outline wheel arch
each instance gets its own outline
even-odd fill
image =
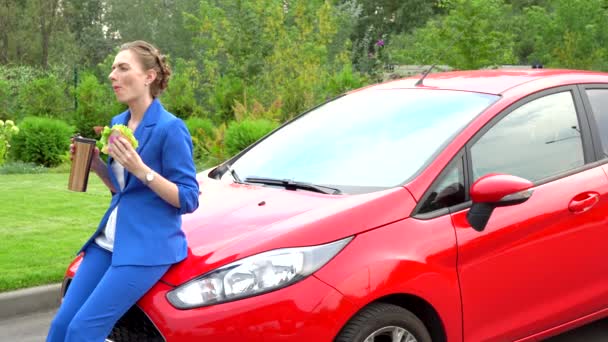
[[[432,305],[422,298],[411,294],[392,294],[377,299],[365,305],[351,317],[349,318],[348,322],[366,307],[374,303],[383,303],[395,305],[403,308],[411,312],[419,318],[424,324],[431,336],[433,342],[447,342],[445,327],[438,313]]]

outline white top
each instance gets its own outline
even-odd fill
[[[99,246],[109,251],[113,251],[114,240],[116,227],[116,220],[118,208],[118,204],[111,213],[109,217],[105,228],[100,233],[96,238],[95,241]],[[124,167],[117,161],[113,161],[110,166],[119,184],[121,192],[125,186]]]

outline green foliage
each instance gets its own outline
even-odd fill
[[[48,167],[52,167],[62,163],[69,148],[70,142],[70,138],[74,132],[74,128],[61,120],[49,118],[37,117],[26,117],[20,124],[20,133],[12,138],[12,143],[11,155],[13,159],[29,163],[29,162]]]
[[[126,108],[116,101],[106,80],[121,42],[139,39],[149,40],[169,56],[174,72],[168,89],[161,99],[167,109],[181,118],[210,118],[215,128],[197,153],[206,162],[220,161],[229,153],[223,144],[228,122],[264,119],[278,124],[343,92],[382,80],[385,64],[444,64],[456,69],[476,69],[508,64],[528,64],[539,62],[549,67],[608,70],[608,8],[605,0],[322,0],[301,1],[281,0],[158,0],[125,2],[118,0],[69,0],[31,1],[10,1],[0,8],[0,120],[12,118],[18,121],[27,115],[61,118],[74,125],[83,136],[95,137],[92,127],[106,125],[111,117]],[[76,87],[73,70],[84,70]],[[53,11],[41,4],[60,5]]]
[[[604,0],[556,0],[551,2],[552,7],[544,7],[534,6],[524,9],[523,15],[520,19],[518,35],[522,43],[518,52],[526,62],[540,62],[550,67],[582,69],[608,70],[608,9]]]
[[[85,73],[82,77],[81,81],[75,91],[75,93],[78,103],[78,107],[71,120],[76,128],[76,131],[85,137],[95,138],[96,134],[92,127],[108,125],[113,116],[124,110],[123,105],[117,102],[114,95],[107,84],[101,84],[93,74]]]
[[[118,52],[118,47],[115,47],[112,52],[111,52],[99,63],[93,68],[93,72],[99,80],[108,80],[108,77],[111,71],[111,68],[115,57]]]
[[[51,74],[40,78],[37,78],[28,83],[23,85],[19,94],[18,99],[20,106],[21,117],[26,116],[37,116],[60,117],[64,117],[69,104],[67,101],[65,83],[60,81],[57,77]]]
[[[9,118],[14,118],[18,119],[22,117],[19,111],[20,103],[20,99],[19,95],[24,87],[34,81],[34,80],[45,76],[46,72],[39,68],[23,65],[16,66],[0,65],[0,119],[5,120]]]
[[[234,116],[232,108],[235,102],[239,101],[243,98],[245,86],[242,79],[232,76],[224,76],[217,79],[215,86],[210,95],[209,102],[214,110],[213,118],[218,122],[225,122],[234,119]]]
[[[9,82],[0,78],[0,120],[4,120],[8,119],[11,115],[10,109],[11,107],[11,98]]]
[[[103,1],[99,0],[64,0],[64,7],[63,11],[69,31],[73,33],[73,39],[77,53],[76,60],[87,65],[95,65],[101,62],[110,51],[114,44],[113,40],[105,38],[103,15],[105,10]]]
[[[193,117],[186,120],[185,123],[193,139],[196,138],[200,140],[208,138],[211,139],[215,139],[216,136],[215,127],[211,120],[195,117]]]
[[[514,54],[515,40],[515,34],[512,28],[513,17],[510,5],[505,4],[503,0],[453,0],[444,2],[449,14],[428,21],[424,27],[417,29],[411,34],[396,36],[387,47],[393,63],[410,64],[446,64],[457,69],[475,69],[505,64],[512,64],[517,61]]]
[[[9,151],[11,146],[11,141],[13,137],[19,133],[19,127],[15,126],[13,120],[8,120],[4,121],[0,120],[0,165],[4,164]]]
[[[282,117],[282,111],[283,105],[280,99],[278,99],[267,107],[266,108],[263,104],[256,100],[251,101],[246,96],[242,102],[236,101],[234,107],[233,105],[234,114],[236,121],[242,121],[246,119],[264,119],[275,122],[280,122]]]
[[[191,135],[194,148],[194,158],[198,164],[206,164],[208,160],[217,157],[217,152],[221,146],[217,139],[216,128],[210,119],[204,119],[196,117],[192,117],[184,121]]]
[[[20,161],[13,161],[0,165],[0,175],[15,174],[36,174],[45,173],[49,170],[42,166],[38,165],[34,163],[27,163]]]
[[[367,79],[357,72],[353,70],[352,65],[346,64],[341,71],[336,73],[331,76],[326,84],[325,91],[328,98],[332,98],[345,92],[362,87],[369,82]]]
[[[163,104],[170,112],[183,119],[186,119],[192,116],[196,116],[202,114],[202,109],[197,103],[194,90],[198,88],[197,72],[196,65],[191,61],[189,62],[182,59],[178,59],[173,71],[174,72],[170,80],[169,85],[162,97]]]
[[[224,142],[226,151],[230,157],[231,156],[236,154],[250,145],[271,131],[279,125],[271,121],[263,119],[246,119],[240,122],[234,121],[229,124],[225,134]]]
[[[184,14],[196,12],[199,0],[132,0],[128,1],[118,0],[104,0],[103,16],[105,28],[108,32],[107,36],[112,37],[120,36],[116,43],[121,43],[140,39],[152,42],[164,53],[169,54],[173,57],[189,59],[193,57],[194,51],[191,44],[194,34],[185,28],[184,19]]]
[[[375,76],[379,75],[386,60],[382,53],[383,45],[390,39],[391,35],[406,33],[425,24],[427,20],[440,11],[436,1],[422,0],[411,0],[407,1],[397,0],[360,0],[355,2],[358,6],[357,20],[352,20],[350,24],[355,26],[352,34],[353,48],[353,63],[358,71]],[[351,1],[345,1],[346,6]]]
[[[270,107],[277,103],[281,104],[281,121],[290,118],[310,107],[324,101],[327,96],[325,92],[327,82],[346,65],[350,63],[350,36],[357,13],[356,6],[349,4],[333,5],[328,1],[311,1],[287,2],[280,0],[261,0],[226,2],[201,0],[199,12],[189,17],[189,28],[198,34],[192,48],[200,52],[201,70],[201,85],[203,100],[218,123],[235,119],[234,110],[236,103],[258,102],[264,107]]]

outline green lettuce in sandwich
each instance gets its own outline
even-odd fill
[[[101,134],[100,143],[100,151],[103,153],[108,154],[108,147],[117,137],[121,136],[131,143],[132,146],[135,150],[138,146],[138,142],[134,136],[132,130],[126,126],[121,124],[116,124],[111,127],[105,126]]]

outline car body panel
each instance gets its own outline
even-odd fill
[[[198,341],[202,340],[267,342],[282,341],[329,341],[334,338],[337,326],[356,311],[356,308],[337,291],[313,276],[288,287],[267,294],[212,306],[188,310],[179,310],[172,307],[165,298],[167,292],[174,288],[159,282],[137,303],[148,315],[153,322],[163,322],[156,325],[167,341]]]
[[[440,316],[449,341],[461,341],[461,307],[457,273],[455,268],[457,259],[456,239],[450,217],[446,215],[436,219],[427,221],[410,218],[358,235],[334,260],[316,273],[318,278],[333,286],[359,308],[388,296],[397,295],[415,296],[429,303]],[[380,246],[377,248],[368,248],[371,246]]]
[[[607,74],[599,72],[552,69],[497,69],[495,70],[480,70],[431,73],[424,79],[421,85],[415,86],[421,76],[416,76],[400,80],[391,81],[368,87],[375,89],[404,89],[411,88],[424,89],[424,88],[475,92],[500,95],[515,88],[522,89],[523,85],[536,81],[541,82],[546,82],[552,86],[563,84],[591,83],[595,80],[604,83]],[[538,90],[544,88],[534,83],[532,86]]]
[[[485,230],[481,233],[473,230],[466,220],[466,210],[453,214],[459,245],[459,271],[463,305],[465,340],[478,341],[495,341],[516,340],[601,310],[608,306],[608,248],[608,183],[602,168],[593,168],[583,172],[535,187],[531,198],[520,205],[496,208]],[[596,192],[601,194],[600,201],[586,212],[572,213],[568,207],[570,200],[583,192]]]
[[[200,206],[205,209],[183,217],[183,227],[189,242],[188,258],[170,269],[163,277],[164,281],[173,284],[178,284],[238,259],[273,249],[317,245],[334,241],[407,217],[415,205],[410,193],[405,188],[397,188],[360,195],[348,196],[335,196],[315,193],[307,191],[297,191],[221,182],[213,179],[209,179],[201,182],[202,193],[199,198]]]

